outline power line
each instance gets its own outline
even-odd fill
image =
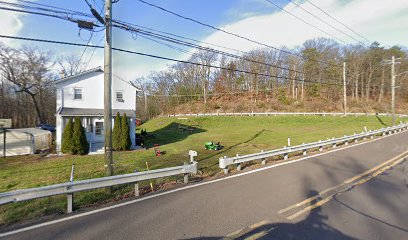
[[[98,48],[94,47],[93,48],[92,52],[84,68],[86,69],[91,61],[95,52],[95,50]],[[97,43],[98,46],[104,39],[106,37],[103,35]]]
[[[40,6],[49,8],[53,8],[54,10],[48,9],[46,10],[55,11],[56,8],[58,10],[63,10],[65,12],[70,12],[70,14],[80,15],[84,16],[91,17],[92,15],[81,12],[76,11],[64,8],[53,6],[45,4],[43,4],[35,2],[23,0],[16,0],[19,2],[23,2],[28,4]],[[24,5],[27,7],[32,7],[30,6]],[[24,6],[23,4],[22,6]]]
[[[303,7],[301,6],[303,5],[298,4],[294,1],[291,1],[291,3],[298,7],[310,15],[334,29],[340,32],[354,40],[360,43],[364,43],[357,39],[347,33],[332,25],[318,16],[314,14],[308,10]]]
[[[292,13],[283,8],[269,0],[264,0],[279,9],[294,17],[299,20],[308,25],[316,29],[337,40],[345,44],[347,44],[346,42],[340,39],[324,30],[308,22]],[[140,1],[142,0],[138,0]]]
[[[267,47],[284,53],[292,55],[305,60],[310,60],[310,59],[298,54],[285,50],[274,47],[257,41],[244,36],[239,35],[235,33],[227,31],[209,24],[205,23],[202,22],[189,17],[184,16],[175,12],[169,10],[154,4],[147,2],[143,0],[137,0],[142,3],[158,9],[178,17],[198,24],[224,33],[244,40],[257,44],[261,46]],[[333,65],[334,64],[318,60],[311,60],[313,61],[324,63],[329,65]],[[340,65],[335,65],[336,67],[340,67]]]
[[[172,41],[174,43],[182,44],[186,46],[193,47],[203,50],[207,51],[211,51],[231,57],[253,62],[255,63],[268,65],[268,66],[295,72],[301,73],[300,71],[292,70],[292,69],[279,66],[271,64],[261,62],[246,58],[217,50],[212,49],[203,47],[199,45],[194,44],[183,41],[178,40],[173,38],[170,38],[166,36],[154,34],[154,33],[146,31],[144,34],[156,37],[156,38],[159,37],[163,40]],[[181,49],[164,43],[160,43],[160,44],[164,44],[171,48],[176,49],[179,51],[182,51],[186,53],[186,50]],[[44,15],[43,13],[32,12],[32,11],[19,10],[17,11],[22,11],[27,13]],[[59,16],[54,15],[44,14],[47,16],[57,17],[64,20],[68,20],[67,19],[68,18]],[[125,30],[130,30],[141,33],[140,32],[140,30],[136,29],[132,29],[128,27],[127,25]],[[87,0],[86,1],[89,6],[90,6],[92,12],[93,9],[94,10]],[[73,20],[69,18],[70,21],[77,22],[76,20]],[[87,51],[85,47],[84,52]],[[84,53],[82,53],[81,57],[82,59],[82,57]],[[89,44],[90,39],[87,43]],[[120,26],[118,26],[122,28],[124,27]],[[101,18],[100,15],[99,18]]]
[[[132,31],[136,32],[140,34],[149,36],[174,43],[186,46],[195,48],[201,50],[208,51],[220,54],[226,56],[242,60],[259,64],[264,65],[275,68],[289,71],[294,72],[301,73],[303,72],[299,71],[285,67],[280,66],[273,64],[262,62],[245,57],[237,55],[206,47],[201,46],[196,44],[184,41],[166,36],[138,29],[133,29],[128,26],[122,27],[124,26],[115,26],[125,30]],[[167,46],[172,48],[175,49],[174,46],[168,45]],[[182,49],[177,49],[184,52],[186,50]],[[163,44],[165,43],[160,43]]]
[[[37,11],[29,10],[24,10],[24,7],[21,7],[22,9],[13,8],[0,6],[0,10],[10,11],[15,12],[30,14],[43,16],[56,18],[59,19],[69,21],[75,23],[77,23],[80,28],[90,29],[94,27],[101,27],[92,21],[85,20],[74,18],[71,13],[66,12],[64,13],[59,13],[60,15],[57,14],[46,13]],[[42,11],[55,13],[55,12],[51,10],[50,11],[40,10]],[[0,1],[1,5],[2,1]],[[27,8],[25,9],[29,9],[31,8]],[[8,5],[10,4],[5,4]],[[60,14],[65,14],[63,15]]]
[[[86,49],[87,51],[88,46],[85,46],[85,47],[80,57],[77,65],[75,69],[75,73],[77,71],[80,64],[84,55],[85,55]],[[90,37],[89,38],[86,44],[87,45],[89,44],[93,37],[94,31],[91,31]]]
[[[21,0],[17,0],[19,1],[36,5],[38,5],[41,7],[27,5],[15,3],[0,1],[1,4],[24,9],[36,10],[61,14],[69,15],[74,16],[74,15],[78,16],[87,17],[92,17],[91,15],[76,11],[65,9],[55,7],[42,4],[35,3],[27,1]]]
[[[190,64],[193,65],[219,69],[224,70],[231,71],[232,69],[225,67],[208,64],[204,64],[195,62],[180,60],[172,58],[166,57],[145,53],[134,51],[118,48],[111,48],[118,52],[122,52],[132,54],[153,58],[170,61],[180,63]],[[93,45],[60,41],[42,39],[21,37],[5,35],[0,35],[0,38],[4,38],[20,40],[39,42],[65,45],[86,47],[85,46],[98,48],[102,49],[105,47],[101,46]],[[233,71],[241,73],[249,74],[258,76],[262,76],[280,79],[292,80],[298,82],[314,83],[318,84],[338,86],[343,86],[343,84],[331,83],[314,81],[292,78],[284,76],[271,75],[243,70],[234,69]]]
[[[372,42],[371,41],[362,35],[355,31],[351,28],[349,27],[345,24],[340,21],[332,16],[321,8],[315,4],[311,1],[309,0],[305,0],[305,2],[307,2],[313,6],[318,9],[322,12],[327,16],[334,20],[346,28],[351,31],[355,34],[359,36],[368,42]]]
[[[187,42],[172,38],[155,33],[150,32],[144,30],[143,34],[149,35],[163,40],[170,41],[177,44],[181,44],[190,47],[196,48],[202,50],[216,52],[223,55],[239,59],[269,66],[285,70],[301,73],[302,72],[291,69],[279,66],[273,64],[265,63],[257,61],[240,56],[218,50],[215,50],[210,48]],[[116,22],[126,26],[127,30],[131,30],[136,32],[141,33],[142,30],[138,29],[132,29],[131,25],[131,24],[120,21],[115,20],[114,22]],[[86,0],[85,0],[88,5],[91,9],[94,15],[98,15],[98,18],[101,18],[100,15],[96,14],[94,9],[92,5]],[[173,46],[167,45],[169,47],[184,52],[187,51]],[[93,16],[84,13],[76,12],[84,16]],[[167,34],[175,36],[182,38],[186,37],[179,36],[174,34],[166,33]],[[50,8],[54,8],[51,6],[42,4],[42,6],[46,6]],[[190,39],[197,42],[202,42],[200,41],[189,38],[185,39]],[[19,6],[26,7],[25,5],[21,5]],[[161,31],[154,30],[153,31],[159,32]],[[164,42],[159,44],[165,44]],[[249,53],[243,52],[249,55]],[[70,9],[66,11],[71,11]],[[103,21],[102,19],[98,21]],[[223,46],[215,45],[221,47]],[[238,50],[234,49],[236,51],[240,51]],[[64,19],[66,18],[61,18]]]
[[[188,40],[199,43],[209,45],[216,47],[222,48],[227,50],[231,50],[237,52],[250,55],[249,54],[251,53],[240,50],[232,48],[219,45],[202,41],[187,37],[171,33],[143,26],[130,23],[122,21],[116,20],[115,19],[112,21],[121,24],[128,25],[136,28],[145,29],[158,33],[167,35],[183,39]]]
[[[65,17],[52,14],[36,12],[32,11],[17,9],[5,7],[0,7],[0,10],[12,11],[15,12],[26,13],[31,14],[44,16],[58,18],[64,20],[70,21],[71,22],[78,23],[78,19],[74,19],[69,17]]]

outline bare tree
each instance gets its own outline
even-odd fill
[[[37,121],[42,122],[46,122],[47,118],[45,114],[47,110],[45,103],[50,101],[45,101],[48,97],[49,90],[52,88],[53,78],[52,74],[50,74],[50,70],[54,64],[51,59],[52,59],[51,54],[34,48],[28,48],[26,47],[20,50],[8,47],[0,47],[0,70],[3,74],[5,80],[13,84],[15,93],[24,93],[29,96],[29,98],[33,104],[37,115]]]

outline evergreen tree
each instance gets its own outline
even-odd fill
[[[72,153],[72,149],[73,131],[73,123],[72,118],[69,118],[68,122],[65,127],[62,138],[61,148],[61,152],[64,153]]]
[[[122,118],[121,125],[122,123],[121,132],[121,136],[122,134],[121,141],[121,147],[123,150],[127,150],[130,149],[131,145],[130,133],[128,120],[125,112]]]
[[[85,131],[82,125],[81,121],[79,117],[75,117],[73,131],[73,140],[72,153],[74,154],[83,155],[88,153],[89,151],[89,145],[86,138]]]
[[[114,122],[114,126],[112,134],[113,136],[112,141],[112,145],[114,150],[121,150],[121,139],[122,123],[122,119],[119,112],[117,114]]]

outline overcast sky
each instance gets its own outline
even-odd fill
[[[372,42],[377,41],[386,47],[394,45],[408,46],[408,0],[314,0],[306,1],[302,0],[292,1],[347,34],[342,33],[323,23],[289,1],[283,0],[269,0],[291,13],[324,31],[317,30],[274,6],[266,0],[145,0],[181,14],[266,44],[278,47],[286,46],[290,48],[300,45],[306,40],[318,37],[330,37],[326,33],[336,37],[337,41],[343,42],[347,44],[354,44],[365,40],[338,23],[310,4],[316,5]],[[245,51],[261,47],[249,42],[182,19],[146,5],[136,0],[121,0],[114,5],[113,17],[128,22],[188,37],[215,44]],[[85,30],[79,31],[76,24],[48,17],[11,13],[0,10],[0,35],[11,35],[85,43],[90,39],[90,33]],[[133,80],[137,77],[146,76],[152,71],[165,69],[170,62],[122,53],[113,53],[114,72],[128,80]],[[123,31],[114,30],[114,47],[181,59],[187,58],[185,54]],[[103,65],[103,51],[80,47],[69,47],[57,45],[33,43],[0,39],[5,44],[16,47],[27,45],[37,46],[42,49],[51,51],[58,55],[74,54],[80,55],[85,51],[83,60],[88,63],[88,68]],[[84,0],[38,0],[36,2],[89,13],[89,9]],[[95,44],[103,44],[103,32],[93,34],[90,43]],[[97,10],[102,10],[104,0],[88,0]],[[10,2],[20,2],[16,0],[4,0]]]

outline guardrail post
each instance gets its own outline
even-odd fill
[[[323,151],[323,146],[321,146],[323,145],[319,146],[319,150],[320,152]],[[318,141],[321,142],[321,140]]]
[[[73,193],[69,193],[68,195],[67,193],[67,213],[72,213],[73,209]]]
[[[228,171],[228,166],[227,166],[222,170],[224,170],[224,174],[228,174],[229,170]],[[225,159],[228,157],[224,156],[224,160]]]
[[[139,189],[139,182],[136,182],[134,185],[134,189],[135,193],[133,194],[137,197],[138,196],[140,196]]]
[[[241,163],[238,163],[237,166],[237,171],[241,171],[242,169]],[[237,153],[236,156],[237,157],[240,155]]]
[[[67,213],[72,213],[73,209],[73,193],[69,193],[68,195],[67,193]],[[70,180],[71,184],[74,180],[74,174],[75,164],[73,164],[71,168]]]
[[[184,183],[187,184],[189,180],[188,178],[188,174],[186,174],[188,173],[184,174]]]
[[[266,158],[262,158],[261,161],[261,163],[262,165],[266,165]],[[265,150],[261,150],[261,153],[265,152],[263,151]]]

